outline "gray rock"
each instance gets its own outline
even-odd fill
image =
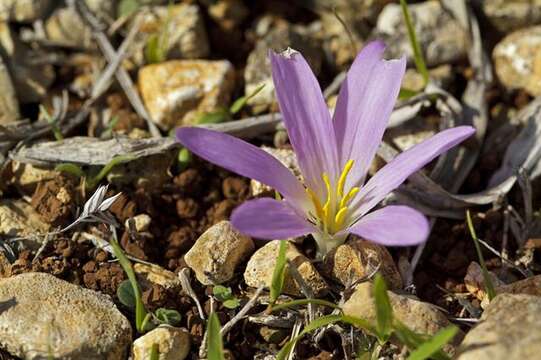
[[[510,359],[531,360],[538,359],[541,352],[541,307],[541,296],[501,294],[494,298],[482,315],[480,323],[467,333],[461,345],[458,360],[506,360]]]
[[[7,67],[0,57],[0,92],[3,94],[0,98],[0,124],[4,125],[9,123],[14,122],[20,119],[19,106],[13,83]]]
[[[186,254],[184,258],[187,264],[195,273],[196,277],[202,284],[207,285],[220,284],[232,279],[235,270],[240,263],[253,253],[254,249],[254,245],[253,240],[249,237],[241,234],[233,228],[229,221],[221,221],[211,227],[197,239],[196,243],[192,247]]]
[[[26,359],[44,359],[51,355],[55,358],[72,359],[108,359],[113,360],[126,358],[131,341],[132,331],[130,323],[117,309],[109,297],[94,291],[82,288],[44,273],[27,273],[0,280],[0,300],[3,304],[3,310],[0,314],[0,344],[13,355]]]
[[[187,330],[168,326],[161,326],[136,339],[133,344],[133,349],[132,351],[134,360],[150,360],[150,355],[153,344],[158,344],[159,360],[182,360],[186,358],[190,350],[191,342],[190,335]]]
[[[520,0],[477,0],[473,2],[481,8],[481,10],[493,27],[502,32],[505,33],[516,30],[520,28],[538,24],[541,23],[541,1],[537,0],[530,0],[526,1]]]
[[[28,23],[43,18],[50,9],[53,2],[53,0],[2,0],[0,3],[0,21],[4,21]]]
[[[274,86],[272,82],[270,63],[268,56],[269,49],[280,52],[290,47],[302,53],[316,75],[319,74],[322,64],[322,53],[320,49],[320,45],[311,32],[309,28],[292,25],[283,20],[276,19],[267,16],[259,20],[256,26],[255,32],[260,38],[257,42],[255,48],[248,56],[244,74],[245,84],[245,94],[250,94],[263,84],[266,85],[256,96],[249,100],[249,104],[253,106],[256,112],[260,112],[267,109],[275,102],[274,91]]]
[[[20,103],[37,102],[41,100],[46,94],[50,85],[54,82],[55,74],[52,65],[40,65],[32,64],[31,61],[40,56],[40,52],[31,49],[20,41],[6,22],[0,22],[0,54],[2,54],[4,62],[7,66],[11,75],[17,96]]]
[[[162,36],[164,56],[166,60],[179,59],[198,59],[207,57],[210,50],[209,43],[201,11],[197,5],[183,4],[170,6],[154,6],[143,9],[137,16],[141,23],[140,30],[133,43],[131,50],[134,55],[130,58],[137,66],[141,66],[147,63],[145,59],[145,51],[150,35]]]
[[[244,275],[244,279],[247,284],[252,287],[258,287],[263,285],[269,288],[272,282],[272,278],[279,249],[280,240],[274,240],[269,242],[254,253],[248,262]],[[289,242],[286,254],[286,258],[293,263],[306,284],[308,285],[316,297],[324,296],[328,291],[328,286],[324,279],[317,271],[308,258],[301,254],[294,244]],[[303,296],[299,285],[288,269],[285,276],[283,288],[284,293],[295,296]]]
[[[393,309],[393,315],[410,329],[420,334],[434,335],[438,331],[450,325],[450,323],[444,314],[432,305],[415,299],[388,291],[389,298]],[[375,324],[376,318],[376,312],[374,304],[373,291],[372,283],[366,282],[358,285],[352,295],[346,302],[343,307],[344,314],[365,319]],[[457,345],[464,334],[460,333],[455,337],[455,341],[451,344]],[[451,352],[453,350],[452,346],[448,346],[445,350]]]
[[[145,66],[139,71],[138,82],[143,100],[151,116],[158,126],[166,130],[182,125],[191,125],[200,113],[213,111],[229,104],[234,86],[234,69],[232,64],[228,61],[184,60],[170,60],[170,61]]]
[[[506,89],[523,89],[533,96],[541,95],[541,26],[535,26],[516,31],[508,35],[495,46],[492,55],[495,67],[495,71],[499,80]]]
[[[408,5],[419,43],[423,51],[427,65],[432,66],[459,60],[466,56],[468,44],[468,35],[457,20],[452,17],[450,13],[445,11],[438,0],[432,0]],[[375,38],[383,38],[388,47],[386,52],[388,57],[397,58],[405,54],[412,63],[413,55],[401,9],[400,4],[387,4],[379,16],[374,34]]]

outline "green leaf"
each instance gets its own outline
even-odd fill
[[[58,119],[53,119],[52,117],[43,105],[39,105],[39,109],[41,114],[47,121],[51,126],[55,139],[59,141],[64,139],[62,138],[64,138],[60,129],[58,126]]]
[[[133,310],[135,307],[136,300],[135,299],[135,294],[133,290],[133,288],[129,280],[123,280],[125,281],[121,282],[117,289],[117,297],[122,304],[127,307]]]
[[[161,324],[167,324],[173,326],[175,326],[179,324],[181,320],[181,315],[177,310],[171,309],[162,308],[158,308],[155,312],[155,315],[158,320]]]
[[[287,248],[288,244],[286,240],[280,241],[278,256],[276,260],[275,266],[271,282],[270,291],[270,302],[271,306],[274,304],[280,294],[281,294],[285,278],[287,258],[286,257]]]
[[[192,159],[192,155],[190,151],[186,148],[182,148],[179,152],[177,157],[178,161],[178,165],[179,169],[177,170],[181,171],[183,170],[188,166]]]
[[[118,5],[117,12],[120,18],[121,17],[128,16],[138,10],[141,5],[138,0],[121,0],[119,4]]]
[[[243,96],[234,101],[229,110],[231,114],[235,114],[239,112],[247,103],[250,99],[256,96],[265,86],[265,84],[262,84],[256,88],[253,92],[245,96]]]
[[[127,153],[126,155],[122,155],[114,157],[111,161],[104,166],[103,167],[96,176],[87,180],[87,186],[90,190],[96,187],[104,177],[108,175],[114,167],[120,164],[134,160],[136,157]]]
[[[234,309],[240,306],[240,301],[238,298],[234,297],[233,298],[223,301],[223,304],[226,308],[230,309]]]
[[[159,360],[160,356],[159,351],[159,347],[157,343],[153,343],[150,352],[150,360]]]
[[[145,46],[144,53],[146,62],[149,64],[159,63],[165,60],[165,52],[161,44],[161,37],[157,34],[151,34],[148,38]]]
[[[399,99],[404,100],[406,100],[418,94],[417,93],[417,92],[413,90],[404,88],[401,88],[399,94]]]
[[[409,349],[414,350],[420,347],[424,343],[429,340],[430,337],[426,335],[421,335],[414,332],[408,328],[402,323],[396,319],[395,319],[393,323],[394,325],[395,335],[402,344],[406,345]],[[431,358],[437,360],[449,360],[449,356],[448,356],[441,350],[431,355]]]
[[[411,353],[407,359],[410,360],[423,360],[428,359],[438,352],[442,350],[442,348],[454,338],[458,331],[458,327],[451,325],[439,331],[431,338],[427,341],[422,344]]]
[[[389,299],[385,282],[382,275],[378,273],[375,278],[373,289],[374,301],[376,309],[376,330],[379,340],[383,343],[387,341],[391,334],[393,329],[393,320],[392,307]]]
[[[486,291],[488,298],[491,301],[496,295],[493,284],[486,266],[480,245],[473,224],[469,210],[467,210],[466,213],[467,225],[474,243],[479,260],[480,265],[482,269],[483,278]]]
[[[227,109],[220,109],[212,112],[202,113],[198,115],[195,121],[198,124],[213,124],[225,122],[231,120],[231,115]]]
[[[81,178],[86,176],[80,166],[74,164],[68,163],[62,163],[55,166],[55,170],[58,171],[71,174],[77,177]]]
[[[423,78],[425,87],[429,80],[429,74],[426,65],[419,42],[418,42],[409,11],[406,0],[400,0],[400,2],[405,22],[407,29],[410,42],[413,52],[414,56],[414,60],[417,69]]]
[[[232,298],[232,291],[230,287],[226,287],[221,285],[217,285],[213,287],[213,294],[216,299],[221,302]]]
[[[207,360],[224,360],[223,340],[221,334],[221,326],[218,317],[215,313],[211,313],[208,320],[207,327]]]

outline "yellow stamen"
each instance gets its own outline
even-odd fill
[[[338,229],[343,224],[345,217],[347,213],[348,208],[346,207],[342,207],[338,212],[335,217],[335,224]]]
[[[323,209],[323,221],[325,225],[329,225],[330,206],[332,197],[330,180],[327,173],[323,173],[322,176],[324,182],[326,187],[327,195],[326,201],[322,209]]]
[[[360,190],[359,187],[354,187],[341,199],[339,207],[340,209],[346,206],[349,202],[359,191]]]
[[[317,217],[321,219],[323,216],[324,215],[322,206],[320,201],[316,195],[311,189],[307,188],[306,187],[306,191],[310,198],[315,208]]]
[[[347,176],[349,173],[354,163],[354,160],[348,160],[345,165],[343,170],[339,178],[339,180],[337,186],[337,192],[340,198],[341,197],[343,196],[344,187]]]

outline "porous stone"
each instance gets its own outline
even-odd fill
[[[219,24],[222,29],[229,31],[240,25],[246,18],[250,14],[248,9],[241,0],[218,0],[208,5],[208,12],[211,18]]]
[[[28,163],[24,163],[16,161],[12,161],[8,177],[8,182],[19,188],[27,194],[32,194],[39,183],[45,181],[52,180],[59,176],[59,172],[46,168],[39,167]]]
[[[323,263],[323,270],[326,275],[336,280],[346,287],[361,279],[365,279],[378,270],[384,277],[390,289],[398,289],[402,288],[403,283],[399,272],[390,253],[385,247],[357,237],[353,236],[346,243],[339,246],[330,251],[325,257]]]
[[[232,279],[235,270],[240,263],[253,253],[254,249],[254,244],[251,238],[240,233],[232,227],[230,222],[224,220],[212,226],[199,237],[191,249],[186,253],[184,258],[187,264],[195,273],[197,279],[204,285],[209,285],[220,284]]]
[[[80,48],[91,48],[95,46],[95,42],[92,37],[92,31],[84,22],[75,9],[71,7],[58,7],[47,20],[45,23],[45,32],[48,39],[62,46]]]
[[[483,313],[480,323],[468,332],[461,345],[461,350],[457,360],[505,360],[512,359],[531,360],[538,359],[541,352],[541,307],[541,297],[529,295],[500,294],[495,297]]]
[[[245,94],[251,94],[262,85],[265,87],[254,97],[247,102],[253,106],[255,111],[259,112],[267,109],[275,102],[274,87],[271,74],[270,65],[270,61],[268,55],[269,49],[280,52],[290,47],[300,52],[305,58],[316,75],[320,72],[323,58],[319,43],[313,35],[311,29],[306,27],[301,27],[292,25],[283,20],[278,20],[271,17],[264,17],[258,21],[255,27],[255,31],[259,38],[254,49],[248,56],[246,66],[244,73],[245,87]]]
[[[133,217],[133,218],[135,229],[135,231],[139,232],[143,232],[148,231],[150,225],[152,220],[151,217],[147,214],[139,214]],[[126,230],[127,229],[129,229],[129,220],[131,219],[127,219],[125,223]]]
[[[133,349],[132,351],[134,360],[150,360],[151,349],[154,344],[158,345],[159,360],[182,360],[186,358],[190,350],[191,342],[190,335],[187,330],[168,326],[161,326],[136,339],[133,344]]]
[[[26,359],[42,359],[50,357],[68,359],[106,359],[115,360],[125,359],[128,354],[132,336],[131,324],[118,310],[109,297],[100,293],[77,286],[44,273],[27,273],[0,280],[0,300],[4,306],[0,316],[0,344],[13,355]]]
[[[6,21],[28,23],[43,18],[50,9],[53,2],[53,0],[2,0],[0,3],[0,21]]]
[[[263,285],[269,288],[272,282],[272,278],[279,250],[280,240],[274,240],[269,242],[254,253],[248,262],[244,275],[244,279],[247,284],[252,287],[258,287]],[[328,291],[328,285],[307,257],[300,253],[293,243],[288,242],[286,257],[296,268],[304,281],[308,286],[316,297],[324,296]],[[301,288],[288,269],[289,265],[287,265],[283,288],[284,293],[295,296],[302,296]]]
[[[468,34],[459,23],[449,12],[444,10],[439,0],[431,0],[408,5],[409,10],[419,43],[424,54],[427,65],[433,66],[460,60],[466,56],[468,44]],[[405,54],[411,63],[413,59],[413,51],[410,44],[400,4],[393,3],[385,6],[378,18],[374,37],[383,39],[387,46],[386,55],[390,58],[397,58]]]
[[[299,167],[296,155],[293,150],[289,149],[278,149],[266,146],[262,146],[261,149],[275,157],[278,160],[292,172],[302,183],[303,180],[302,175]],[[252,179],[250,183],[251,193],[254,196],[266,195],[267,194],[272,193],[273,189],[270,187],[257,181]]]
[[[494,63],[495,71],[499,80],[504,87],[508,89],[523,89],[533,96],[541,95],[541,26],[535,26],[516,31],[508,35],[496,45],[493,51],[492,56]]]
[[[432,305],[415,299],[388,291],[388,293],[394,316],[411,330],[420,334],[434,335],[438,331],[450,325],[450,323],[444,314]],[[344,314],[365,319],[375,324],[376,318],[376,311],[374,303],[373,290],[373,286],[369,281],[358,285],[352,295],[345,303],[343,307]],[[454,346],[462,337],[462,332],[455,337]],[[445,350],[451,350],[450,348]]]
[[[485,17],[495,29],[505,33],[525,27],[541,23],[541,1],[537,0],[477,0],[475,2],[480,8]]]
[[[142,9],[137,16],[135,22],[140,21],[140,27],[138,34],[134,40],[132,50],[133,55],[131,59],[137,67],[147,63],[145,56],[145,49],[148,45],[150,36],[156,36],[160,37],[164,40],[161,46],[165,59],[169,60],[174,59],[200,59],[209,55],[209,43],[201,11],[197,5],[189,4],[179,4],[170,6],[152,6]]]
[[[152,264],[152,265],[141,263],[135,263],[133,267],[136,274],[141,283],[144,288],[150,288],[152,284],[156,284],[161,286],[167,289],[176,290],[180,289],[181,285],[180,281],[176,274],[157,265]]]
[[[473,295],[477,297],[481,301],[486,295],[486,289],[483,272],[481,266],[476,262],[471,262],[467,269],[467,272],[464,278],[464,282],[467,290]],[[493,286],[498,286],[503,285],[502,281],[493,273],[489,271],[488,273]]]
[[[183,60],[172,60],[163,63],[148,65],[142,68],[139,72],[138,82],[143,100],[153,120],[165,131],[177,126],[193,124],[199,113],[214,111],[229,104],[234,86],[234,69],[231,63],[227,61]]]

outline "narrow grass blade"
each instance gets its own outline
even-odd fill
[[[275,266],[273,273],[270,290],[270,305],[272,306],[282,291],[283,286],[285,277],[286,264],[287,262],[286,255],[288,243],[284,240],[281,240],[279,247],[279,251]]]
[[[429,336],[417,334],[411,330],[401,322],[395,319],[393,323],[395,332],[394,333],[395,335],[402,344],[406,345],[409,349],[414,350],[420,347],[426,342],[430,340]],[[438,350],[429,357],[435,360],[450,360],[449,356],[442,351],[443,350]]]
[[[476,249],[482,271],[484,282],[485,287],[487,294],[489,300],[492,300],[496,294],[490,277],[487,269],[479,242],[478,238],[475,231],[469,210],[466,211],[467,224]]]
[[[261,84],[261,85],[257,87],[254,91],[247,95],[239,98],[232,104],[229,110],[231,114],[235,114],[241,110],[246,104],[249,100],[258,94],[265,86],[265,84]]]
[[[221,327],[218,317],[215,313],[211,313],[208,320],[207,327],[207,356],[208,360],[224,360],[223,342],[220,331]]]
[[[431,358],[435,354],[442,350],[443,346],[444,346],[450,342],[458,332],[458,328],[453,325],[445,328],[439,331],[431,338],[427,341],[422,344],[410,354],[407,360],[423,360]]]
[[[150,360],[159,360],[159,348],[157,343],[153,343],[150,352]]]
[[[379,340],[383,343],[387,341],[391,334],[393,329],[392,327],[393,321],[392,307],[387,292],[387,287],[381,274],[378,273],[375,277],[373,289],[374,300],[376,309],[376,330]]]
[[[400,2],[404,18],[408,33],[409,40],[413,50],[414,56],[414,61],[417,69],[423,78],[424,83],[425,87],[429,80],[429,74],[426,65],[419,42],[418,42],[409,11],[406,0],[400,0]]]
[[[341,310],[339,306],[331,302],[325,300],[317,299],[296,299],[298,300],[293,300],[279,305],[273,306],[272,311],[276,311],[286,309],[292,307],[305,305],[310,304],[325,306],[330,307],[334,309]]]

